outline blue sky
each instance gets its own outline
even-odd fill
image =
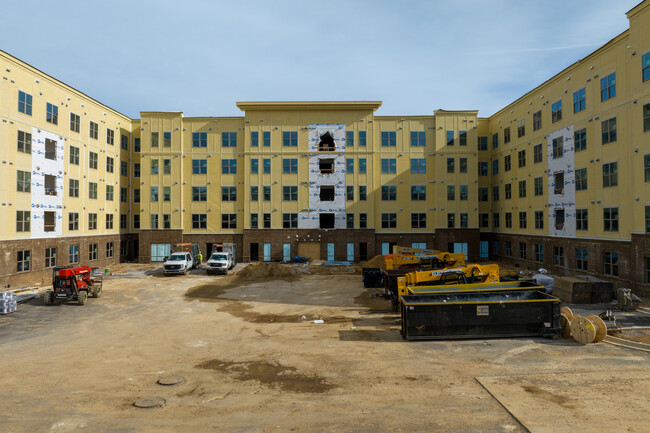
[[[479,116],[488,116],[624,31],[629,26],[625,14],[641,0],[580,0],[566,1],[478,0],[396,1],[374,0],[322,1],[217,1],[201,0],[113,1],[23,0],[3,4],[4,23],[0,27],[0,48],[127,115],[137,119],[140,111],[183,111],[186,116],[241,116],[235,101],[294,100],[383,100],[378,115],[427,115],[438,109],[479,109]]]

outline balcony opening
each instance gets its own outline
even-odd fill
[[[320,220],[320,228],[323,229],[333,229],[334,225],[335,217],[333,213],[321,213],[319,214]]]
[[[45,211],[44,214],[44,231],[47,232],[54,232],[55,230],[55,212],[51,211]]]
[[[554,174],[554,193],[557,194],[563,194],[564,186],[564,172],[558,172]]]
[[[555,212],[555,227],[558,231],[559,230],[563,229],[564,225],[565,218],[564,209],[556,209]]]
[[[335,187],[333,186],[320,186],[320,201],[334,201],[335,195]]]
[[[318,146],[318,150],[321,151],[334,151],[335,149],[335,144],[334,139],[330,133],[329,131],[324,134],[320,136],[320,141]]]
[[[320,173],[323,174],[330,174],[334,173],[334,159],[319,159],[319,165]]]
[[[56,142],[53,140],[49,139],[45,139],[45,158],[47,159],[56,160]]]
[[[45,175],[44,183],[45,195],[54,196],[58,195],[57,194],[56,189],[56,176],[50,175]]]

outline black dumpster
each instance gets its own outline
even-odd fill
[[[560,300],[545,293],[533,289],[526,290],[499,292],[467,292],[401,296],[402,337],[407,340],[438,339],[539,336],[552,337],[560,333]]]

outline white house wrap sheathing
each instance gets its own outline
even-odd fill
[[[576,211],[575,196],[574,129],[573,124],[567,127],[551,133],[547,136],[547,150],[548,170],[547,174],[548,202],[547,217],[549,232],[549,236],[574,237],[576,233]],[[563,149],[562,156],[557,158],[553,158],[553,140],[559,137],[563,137]],[[564,185],[562,193],[558,194],[555,193],[555,173],[564,172]],[[565,217],[563,227],[560,229],[556,228],[555,221],[555,211],[563,208]]]
[[[62,216],[64,183],[63,177],[64,173],[64,139],[56,134],[32,128],[32,161],[31,184],[31,238],[47,238],[61,236],[63,220]],[[44,218],[45,212],[55,212],[54,220],[55,226],[53,231],[46,232],[44,226]],[[45,158],[46,144],[46,139],[54,140],[56,152],[55,159]],[[45,186],[45,175],[50,175],[56,178],[55,189],[46,194]]]

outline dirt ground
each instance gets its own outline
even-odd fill
[[[390,310],[387,302],[363,288],[360,275],[347,272],[338,275],[301,273],[279,277],[255,278],[207,276],[198,270],[187,276],[164,277],[150,268],[139,273],[136,266],[122,277],[106,278],[102,298],[90,298],[84,307],[73,303],[47,307],[38,299],[19,305],[17,313],[0,317],[0,432],[288,432],[390,432],[435,431],[458,432],[521,432],[528,431],[475,378],[536,376],[535,387],[547,390],[533,397],[543,399],[551,431],[561,431],[567,408],[566,399],[557,414],[544,379],[557,374],[583,374],[602,379],[612,370],[650,376],[650,354],[600,343],[583,346],[572,341],[527,338],[509,339],[404,342],[399,333],[399,317]],[[143,409],[132,406],[137,399],[161,396],[167,403],[162,408]],[[172,386],[160,386],[156,381],[169,376],[182,376],[186,382]],[[603,416],[618,408],[602,407]],[[620,431],[642,431],[622,425]]]

